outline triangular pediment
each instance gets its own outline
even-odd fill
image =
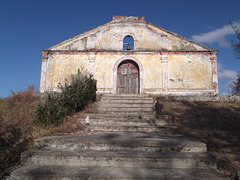
[[[134,41],[134,50],[137,51],[217,51],[201,44],[195,42],[177,34],[167,30],[161,27],[145,21],[144,17],[122,16],[114,16],[112,21],[103,25],[93,29],[69,39],[58,44],[48,49],[49,50],[71,50],[86,51],[90,50],[103,51],[123,51],[123,41],[124,37],[129,36],[133,37]]]

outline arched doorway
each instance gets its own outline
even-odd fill
[[[138,64],[131,60],[123,60],[119,65],[117,69],[117,93],[120,94],[139,94],[139,73],[139,69]]]

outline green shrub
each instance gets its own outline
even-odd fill
[[[96,99],[96,80],[93,79],[92,75],[85,75],[78,73],[78,74],[71,77],[71,83],[69,84],[65,83],[65,86],[59,85],[61,89],[61,93],[57,93],[49,94],[45,102],[41,104],[39,104],[38,108],[36,111],[36,123],[45,126],[49,124],[56,124],[56,125],[62,122],[65,116],[74,114],[76,112],[83,110],[86,105],[91,102],[94,102]]]

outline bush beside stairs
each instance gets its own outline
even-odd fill
[[[90,120],[90,124],[86,127],[88,132],[81,135],[63,136],[43,137],[35,140],[35,147],[37,148],[22,153],[21,162],[23,166],[13,172],[10,178],[11,180],[56,179],[60,180],[95,179],[122,179],[126,180],[131,179],[209,179],[229,179],[218,172],[215,158],[207,153],[207,149],[205,144],[201,142],[193,140],[182,135],[172,133],[175,127],[170,116],[164,115],[158,115],[157,118],[154,112],[155,107],[153,98],[146,95],[103,95],[98,105],[98,112],[81,114],[77,118],[84,123],[86,117],[89,116]]]

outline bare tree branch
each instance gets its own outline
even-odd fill
[[[231,43],[232,41],[232,46],[234,53],[235,54],[237,59],[240,59],[240,28],[239,24],[233,23],[230,19],[230,24],[232,28],[235,32],[237,36],[238,40],[238,42],[234,42],[232,39]]]

